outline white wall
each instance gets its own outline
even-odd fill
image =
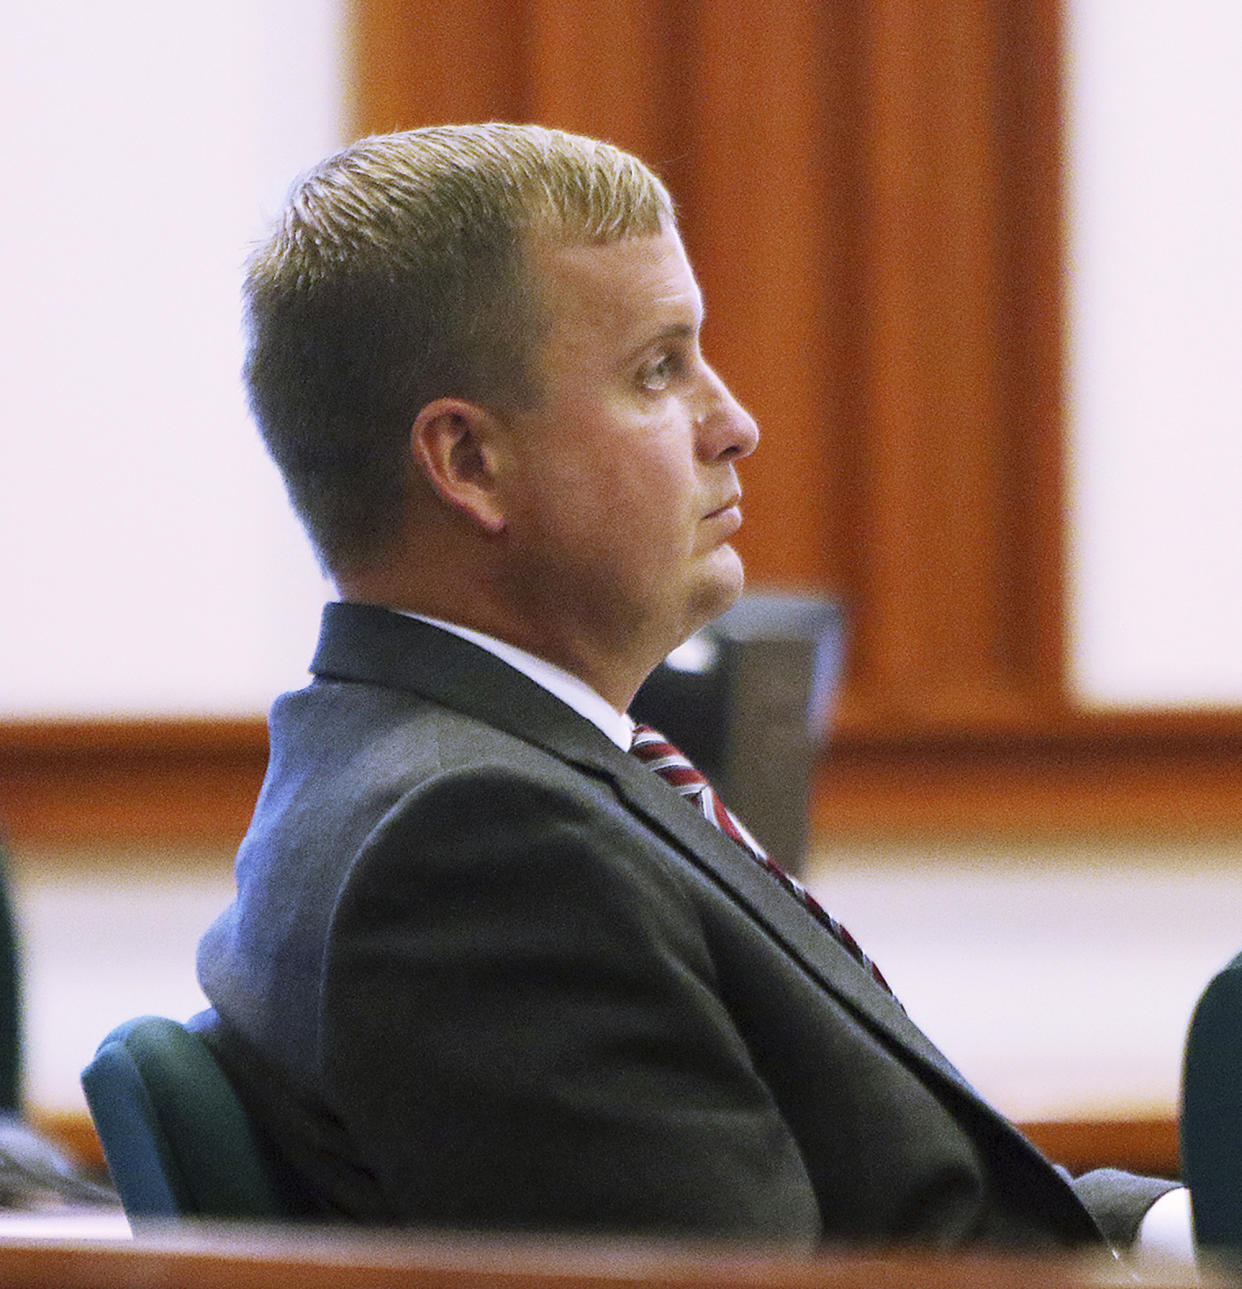
[[[0,715],[262,711],[273,693],[304,676],[322,593],[321,580],[247,418],[240,389],[239,281],[247,246],[263,229],[295,174],[341,142],[341,0],[215,0],[209,5],[168,4],[163,0],[53,0],[0,7],[0,117],[5,121],[4,200],[0,205],[0,334],[0,580],[7,612],[0,636]]]
[[[1072,671],[1082,695],[1098,704],[1242,703],[1242,75],[1242,7],[1234,0],[1078,0],[1070,6],[1070,175],[1073,632]]]

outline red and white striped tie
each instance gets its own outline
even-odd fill
[[[652,727],[639,724],[635,728],[630,751],[669,784],[710,822],[733,840],[795,897],[835,938],[891,997],[892,991],[880,970],[845,927],[828,913],[800,882],[788,874],[775,862],[735,815],[725,806],[708,781],[679,750]]]

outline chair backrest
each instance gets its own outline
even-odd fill
[[[107,1036],[81,1077],[86,1099],[126,1214],[132,1219],[189,1216],[259,1219],[287,1216],[264,1160],[263,1152],[236,1092],[203,1039],[180,1023],[148,1015],[123,1023]]]
[[[1184,1057],[1180,1133],[1183,1178],[1190,1190],[1196,1244],[1199,1248],[1234,1259],[1242,1258],[1242,954],[1209,982],[1196,1007],[1189,1028]]]

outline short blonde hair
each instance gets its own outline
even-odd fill
[[[493,124],[435,127],[366,138],[328,158],[297,182],[272,235],[251,255],[245,283],[249,346],[244,374],[255,419],[321,561],[330,570],[363,567],[386,549],[401,510],[408,432],[420,408],[439,396],[457,396],[500,406],[528,406],[538,399],[536,356],[543,307],[526,250],[534,235],[588,244],[657,233],[674,222],[672,198],[643,162],[609,144],[539,126]]]

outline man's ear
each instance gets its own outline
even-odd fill
[[[490,534],[502,532],[507,524],[498,489],[497,467],[503,447],[503,427],[495,415],[477,403],[456,398],[439,398],[422,407],[411,430],[411,453],[419,469],[441,500]]]

